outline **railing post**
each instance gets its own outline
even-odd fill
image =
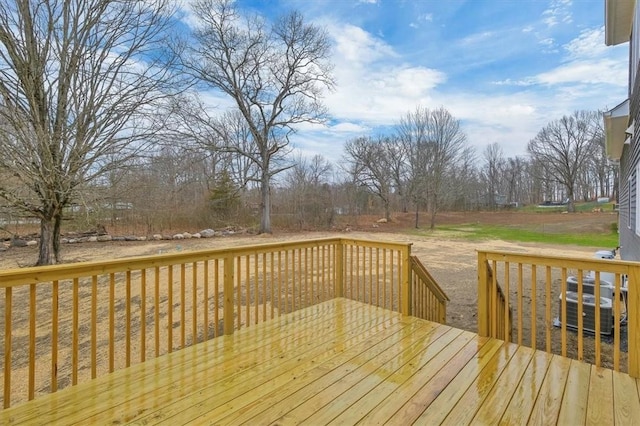
[[[223,314],[223,319],[224,335],[230,335],[234,333],[234,258],[233,254],[227,254],[224,258],[224,268],[223,287],[224,291]]]
[[[401,289],[402,293],[401,298],[402,305],[401,306],[401,313],[408,316],[412,314],[411,308],[412,306],[412,302],[411,281],[410,283],[411,273],[410,259],[411,253],[411,244],[407,244],[407,245],[402,252],[401,266],[402,268],[402,278]]]
[[[487,254],[484,252],[478,251],[478,264],[477,268],[478,278],[478,288],[477,292],[478,296],[477,318],[478,324],[478,335],[484,337],[489,336],[490,332],[490,326],[489,322],[490,314],[490,293],[488,275],[488,265]]]
[[[627,311],[628,331],[628,373],[631,377],[640,378],[640,288],[637,287],[640,285],[640,266],[633,265],[629,269],[627,288],[628,288],[628,307]]]
[[[335,258],[335,297],[344,297],[344,242],[341,238],[336,245]]]

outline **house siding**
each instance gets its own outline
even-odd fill
[[[619,200],[619,211],[620,255],[623,260],[640,261],[640,237],[636,234],[636,230],[640,230],[640,223],[637,223],[636,210],[636,204],[640,190],[637,186],[637,167],[640,162],[640,78],[635,78],[630,81],[633,85],[629,93],[630,105],[630,123],[635,122],[636,127],[630,144],[624,146],[620,161]],[[638,64],[634,60],[633,50],[636,44],[640,43],[640,38],[637,34],[635,26],[631,37],[629,53],[630,76],[639,74],[630,71],[638,68]]]

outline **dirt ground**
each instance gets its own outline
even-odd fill
[[[412,213],[394,215],[391,223],[377,223],[376,218],[362,216],[344,221],[335,232],[275,232],[271,235],[253,235],[243,234],[205,239],[194,239],[174,241],[108,242],[69,244],[63,246],[62,255],[65,262],[80,262],[165,253],[173,251],[206,249],[284,241],[289,241],[348,235],[353,238],[412,243],[412,254],[419,257],[451,299],[447,309],[447,323],[453,326],[476,332],[477,289],[477,250],[499,250],[550,255],[579,256],[592,257],[594,251],[610,247],[559,246],[550,244],[534,244],[507,242],[499,240],[469,241],[436,231],[421,236],[408,233],[413,227],[415,218]],[[439,213],[437,224],[498,224],[538,230],[552,234],[559,232],[607,232],[618,217],[616,213],[582,213],[572,214],[550,213],[489,212]],[[37,259],[37,249],[33,247],[19,247],[0,253],[0,270],[27,266]],[[426,218],[420,218],[421,228],[427,228]]]

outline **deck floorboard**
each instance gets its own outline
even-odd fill
[[[0,412],[0,424],[191,424],[399,424],[577,424],[625,424],[640,418],[640,381],[620,373],[493,339],[483,338],[469,332],[411,317],[346,299],[334,299],[170,354],[10,408]]]

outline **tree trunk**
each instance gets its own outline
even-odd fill
[[[569,213],[573,213],[576,211],[574,201],[574,193],[573,188],[568,187],[570,188],[567,188],[568,201],[567,206],[567,212]]]
[[[53,250],[55,259],[55,263],[61,263],[60,250],[60,238],[61,230],[62,216],[61,212],[54,215],[54,220],[53,245]]]
[[[407,213],[409,209],[409,202],[408,198],[410,197],[404,195],[402,192],[399,192],[400,199],[402,204],[401,209],[403,213]]]
[[[267,171],[263,169],[261,179],[261,203],[260,207],[261,213],[261,223],[259,232],[260,234],[267,233],[271,233],[270,207],[271,207],[270,201],[270,197],[269,176]]]
[[[420,203],[416,202],[415,207],[415,228],[418,229],[419,227],[419,204]]]
[[[430,230],[434,230],[435,226],[435,222],[437,210],[437,200],[434,196],[430,204]]]
[[[53,217],[43,218],[41,220],[39,250],[39,257],[36,266],[49,265],[58,263],[60,259],[59,252],[59,243],[60,225],[61,219],[59,214],[54,214]]]
[[[390,204],[389,198],[388,198],[384,200],[385,210],[385,219],[389,222],[391,221],[391,217]]]

